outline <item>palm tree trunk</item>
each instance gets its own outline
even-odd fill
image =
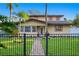
[[[12,17],[12,3],[10,3],[10,17]]]

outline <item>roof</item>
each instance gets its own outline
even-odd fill
[[[71,25],[72,23],[73,22],[61,21],[48,21],[48,24],[57,25]]]
[[[72,25],[72,21],[71,23],[66,21],[48,21],[48,24],[51,25]],[[44,21],[43,21],[35,19],[28,19],[30,20],[22,21],[20,22],[23,23],[31,21],[35,21],[43,23],[47,23]],[[18,23],[20,23],[19,21]]]
[[[49,17],[56,17],[54,16],[59,17],[63,17],[65,15],[46,15]],[[30,17],[45,17],[45,15],[30,15]]]

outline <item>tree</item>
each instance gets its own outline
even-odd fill
[[[64,21],[67,21],[67,18],[64,18]]]
[[[7,6],[7,7],[10,11],[10,18],[12,15],[12,13],[15,5],[15,7],[18,7],[18,4],[9,3],[5,5]]]
[[[0,23],[0,30],[2,30],[5,31],[6,33],[9,33],[9,34],[17,34],[18,33],[18,30],[15,23],[14,22],[7,22],[7,21],[4,21],[7,20],[7,16],[2,16],[0,15],[0,21],[2,22]],[[6,19],[4,20],[4,19]]]
[[[6,20],[7,16],[4,16],[0,15],[0,21],[4,22],[5,20],[6,22],[5,18]]]
[[[17,16],[26,20],[29,19],[29,15],[25,12],[24,11],[20,11],[20,12],[14,14]]]
[[[23,11],[21,11],[17,13],[14,13],[15,15],[23,19],[22,21],[28,20],[29,19],[29,15],[25,12]],[[21,20],[19,22],[21,25]]]
[[[79,27],[79,15],[76,15],[76,16],[73,22],[76,27]]]

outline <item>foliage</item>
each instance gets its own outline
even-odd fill
[[[0,29],[8,33],[13,34],[17,34],[18,32],[18,30],[15,23],[13,22],[7,22],[7,19],[4,18],[7,18],[7,16],[0,16],[0,20],[2,21],[0,24]],[[5,19],[6,21],[3,20]]]
[[[0,47],[5,48],[7,48],[4,44],[0,43]]]
[[[25,12],[23,11],[21,11],[17,13],[13,13],[17,16],[23,18],[26,20],[29,19],[29,15]]]
[[[14,3],[7,3],[6,6],[10,11],[10,16],[11,18],[14,7],[18,7],[18,4]]]
[[[4,16],[0,15],[0,21],[4,22],[5,20],[6,22],[5,18],[6,20],[7,16]]]
[[[79,15],[76,15],[76,17],[73,22],[75,26],[79,27]]]
[[[5,31],[5,32],[13,34],[17,34],[18,33],[18,29],[16,28],[16,24],[12,22],[5,22],[0,24],[1,30]]]

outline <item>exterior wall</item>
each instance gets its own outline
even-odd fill
[[[71,26],[69,25],[65,26],[67,25],[63,25],[63,31],[55,31],[55,26],[50,25],[48,28],[48,32],[51,34],[61,34],[66,33],[70,33],[69,30]]]
[[[42,20],[40,21],[45,21],[45,17],[30,17],[33,19]]]
[[[37,32],[20,32],[20,33],[33,34],[37,34],[38,32],[39,30],[39,33],[41,29],[39,28],[43,28],[43,35],[45,32],[45,24],[40,22],[34,21],[28,21],[30,22],[20,24],[19,26],[36,26],[37,28]],[[55,31],[55,25],[48,25],[48,31],[51,35],[52,34],[60,33],[58,34],[63,33],[69,33],[69,29],[71,28],[71,25],[63,25],[63,31]],[[19,29],[20,29],[20,28],[19,27]]]

